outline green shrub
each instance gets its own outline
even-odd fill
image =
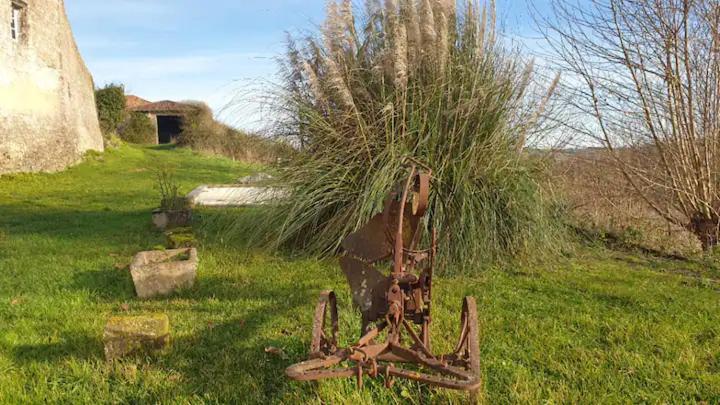
[[[124,121],[125,117],[126,102],[124,86],[116,84],[109,84],[104,87],[96,90],[95,95],[98,117],[103,134],[109,135],[117,131],[119,125]]]
[[[175,171],[167,167],[160,167],[156,173],[156,187],[160,196],[160,209],[164,211],[179,211],[189,208],[189,201],[180,192],[178,183],[176,178]]]
[[[280,116],[288,117],[279,127],[284,135],[300,146],[300,151],[279,168],[279,180],[290,188],[290,203],[257,223],[262,234],[252,239],[269,242],[274,247],[286,246],[320,254],[336,252],[343,238],[379,212],[387,192],[408,173],[402,164],[410,157],[433,168],[433,188],[429,217],[441,236],[439,250],[442,267],[473,271],[487,265],[517,258],[528,258],[560,248],[560,227],[554,219],[542,183],[544,174],[543,159],[525,150],[531,136],[539,133],[539,124],[558,79],[538,89],[533,83],[533,66],[517,52],[506,48],[497,38],[494,9],[479,8],[469,1],[465,9],[455,10],[452,2],[436,0],[385,2],[387,9],[379,10],[376,1],[365,1],[370,12],[363,27],[357,27],[350,0],[345,0],[339,5],[331,1],[322,39],[312,35],[298,43],[291,41],[285,63],[285,85],[276,105]]]
[[[195,150],[225,156],[239,161],[259,163],[272,163],[289,153],[291,148],[284,144],[258,136],[248,134],[229,127],[215,120],[211,110],[204,103],[192,102],[198,107],[196,111],[187,115],[183,121],[181,134],[178,139],[178,145],[190,147]]]
[[[276,162],[292,153],[292,148],[284,143],[254,135],[231,129],[227,134],[223,141],[221,154],[238,161],[260,163],[267,164]]]
[[[124,122],[118,131],[121,138],[126,142],[138,144],[154,144],[157,140],[157,130],[151,119],[143,113],[135,112],[134,113],[130,113],[125,123]]]
[[[225,127],[215,121],[211,110],[206,104],[198,102],[190,102],[197,107],[195,111],[187,114],[182,121],[182,130],[177,140],[178,146],[184,146],[193,148],[208,147],[212,148],[224,134]]]

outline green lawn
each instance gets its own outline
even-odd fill
[[[153,188],[153,171],[159,164],[176,166],[185,192],[202,183],[224,183],[251,172],[253,168],[176,149],[126,147],[89,158],[87,162],[60,174],[0,177],[0,403],[70,402],[75,403],[335,403],[464,402],[465,396],[401,381],[389,392],[380,382],[370,382],[359,392],[351,380],[313,384],[289,382],[283,368],[307,355],[312,312],[318,292],[331,287],[339,294],[343,340],[350,341],[359,328],[344,281],[334,262],[294,259],[244,251],[223,244],[219,238],[202,240],[197,287],[166,299],[138,301],[126,266],[136,252],[162,245],[163,237],[150,226],[150,211],[159,200]],[[478,297],[484,384],[483,397],[490,402],[580,402],[587,403],[720,401],[720,289],[718,273],[690,264],[582,247],[571,257],[538,268],[488,272],[474,277],[436,279],[435,347],[447,350],[457,338],[461,300],[465,294]],[[170,315],[173,345],[164,355],[109,364],[104,361],[101,338],[105,319],[114,314],[139,314],[157,311]],[[268,347],[282,348],[283,354],[265,352]]]

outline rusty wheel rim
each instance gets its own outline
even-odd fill
[[[478,321],[476,301],[474,297],[465,297],[463,301],[463,307],[461,317],[461,341],[459,342],[460,356],[465,360],[467,369],[473,373],[476,377],[480,378],[480,365]],[[479,390],[473,390],[469,392],[469,399],[470,403],[477,403],[478,399]]]
[[[479,376],[480,374],[479,336],[478,325],[478,319],[475,297],[465,297],[463,301],[463,308],[461,318],[461,325],[465,325],[465,335],[464,354],[468,362],[468,367],[475,375]]]

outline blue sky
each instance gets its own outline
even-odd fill
[[[114,82],[124,83],[128,92],[155,102],[164,99],[206,101],[224,121],[239,127],[251,129],[261,128],[264,118],[256,106],[263,92],[262,88],[272,81],[277,70],[275,58],[283,52],[285,32],[296,33],[314,29],[322,22],[325,5],[324,0],[94,0],[66,0],[66,7],[79,48],[98,85]],[[498,0],[499,16],[509,31],[520,36],[529,35],[531,22],[527,11],[526,0]],[[548,0],[533,2],[544,5]],[[235,108],[223,109],[231,103]]]

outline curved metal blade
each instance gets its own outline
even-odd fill
[[[350,256],[345,256],[340,259],[340,265],[347,279],[351,289],[353,301],[360,309],[363,314],[370,320],[377,320],[387,305],[385,298],[385,293],[389,286],[389,281],[387,277],[370,265],[360,260]]]

